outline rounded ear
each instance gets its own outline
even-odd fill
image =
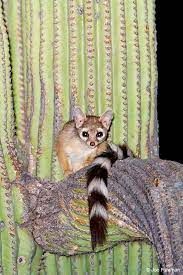
[[[80,128],[83,124],[86,119],[86,115],[84,114],[80,108],[81,107],[76,106],[73,111],[73,118],[75,122],[76,128]]]
[[[103,126],[104,127],[105,127],[108,131],[112,122],[113,117],[113,113],[112,110],[108,110],[102,114],[99,119],[100,123],[101,122]]]

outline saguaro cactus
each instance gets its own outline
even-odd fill
[[[0,267],[0,273],[5,274],[86,274],[134,274],[138,271],[146,274],[147,268],[158,270],[156,253],[152,244],[148,243],[146,237],[142,236],[134,241],[137,233],[129,227],[124,238],[119,237],[122,243],[114,247],[106,246],[106,250],[102,252],[66,257],[69,253],[66,248],[62,255],[49,253],[52,249],[41,248],[35,241],[31,233],[32,229],[27,229],[26,224],[30,224],[30,213],[36,197],[36,187],[32,189],[29,204],[26,198],[26,189],[14,183],[21,182],[26,183],[25,174],[22,178],[22,172],[29,172],[30,181],[35,185],[36,177],[49,181],[60,181],[63,176],[56,157],[54,145],[56,135],[62,126],[71,116],[72,110],[75,105],[79,105],[90,114],[97,114],[102,112],[107,108],[112,108],[115,115],[111,134],[109,139],[116,143],[122,143],[126,142],[137,156],[143,158],[158,156],[157,120],[156,115],[156,92],[157,78],[156,55],[155,16],[155,0],[106,0],[102,1],[84,0],[56,0],[50,1],[16,0],[0,0],[0,7]],[[75,219],[73,225],[82,230],[82,221],[77,224]],[[70,216],[62,215],[63,221],[67,222]],[[73,200],[72,207],[78,207],[78,201]],[[83,246],[78,234],[78,245]],[[108,233],[113,233],[112,226]],[[69,213],[74,216],[74,210]],[[84,225],[87,226],[87,218]]]

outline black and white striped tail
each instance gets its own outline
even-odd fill
[[[95,249],[96,245],[100,245],[104,244],[106,240],[107,230],[108,213],[107,212],[108,208],[107,204],[108,198],[107,179],[112,165],[117,159],[122,159],[127,157],[127,151],[125,146],[117,146],[112,144],[107,151],[103,153],[95,159],[94,164],[88,171],[87,174],[88,199],[89,211],[90,228],[91,236],[92,249]]]

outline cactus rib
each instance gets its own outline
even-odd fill
[[[127,143],[128,129],[127,125],[128,121],[128,113],[127,90],[127,55],[126,32],[125,9],[124,0],[120,0],[119,5],[111,5],[111,15],[113,24],[112,25],[112,62],[113,70],[112,68],[113,90],[113,108],[115,116],[112,129],[113,133],[113,139],[114,143],[121,144]]]
[[[96,107],[97,109],[96,102],[96,83],[95,78],[96,74],[95,69],[96,71],[95,62],[95,57],[94,59],[95,53],[95,49],[94,38],[95,34],[94,23],[94,1],[90,0],[86,0],[85,7],[86,11],[85,12],[85,20],[86,32],[85,30],[86,36],[86,67],[87,75],[86,73],[87,89],[87,105],[88,113],[91,114],[96,114]]]
[[[128,143],[130,147],[136,155],[140,155],[140,131],[141,126],[140,113],[141,109],[140,80],[140,64],[139,41],[138,29],[137,12],[137,5],[136,1],[131,0],[129,1],[125,0],[125,9],[126,27],[127,51],[127,85],[128,95],[127,93],[128,101],[128,118],[129,116],[128,125]]]
[[[150,128],[150,137],[151,143],[150,141],[151,147],[150,145],[151,150],[150,155],[153,156],[158,156],[158,133],[157,129],[158,129],[157,108],[157,58],[156,54],[157,46],[156,36],[155,15],[155,0],[151,0],[153,1],[147,1],[148,16],[149,26],[149,33],[150,45],[151,65],[151,107],[150,111],[151,115]]]
[[[137,0],[138,25],[139,33],[139,40],[140,52],[141,66],[140,71],[141,69],[141,145],[140,143],[141,149],[141,157],[143,158],[147,158],[147,157],[150,153],[150,126],[149,128],[150,122],[150,110],[151,98],[150,100],[151,94],[151,64],[150,47],[149,32],[148,15],[147,6],[147,2],[146,0],[142,1]]]
[[[37,174],[41,177],[45,177],[50,178],[51,176],[52,150],[54,141],[53,140],[53,129],[54,107],[54,93],[53,70],[53,47],[52,49],[53,41],[53,3],[40,0],[40,71],[41,93],[41,101],[39,125],[39,136],[38,151],[39,155],[37,163]],[[45,39],[47,34],[49,34],[49,39]],[[47,127],[49,124],[49,128]]]
[[[9,179],[13,180],[18,172],[19,168],[20,168],[19,163],[17,159],[13,142],[14,133],[13,120],[13,114],[12,95],[12,91],[10,75],[10,66],[9,51],[8,49],[9,45],[8,40],[7,31],[4,20],[2,10],[2,5],[0,5],[0,57],[1,61],[0,66],[1,75],[0,88],[0,118],[1,116],[0,125],[0,134],[1,148],[3,152],[4,159]],[[17,167],[17,172],[16,170]]]
[[[0,215],[0,220],[4,223],[4,227],[1,231],[1,255],[2,269],[4,274],[17,274],[17,268],[16,264],[17,254],[17,238],[15,224],[13,217],[13,207],[11,195],[11,191],[10,184],[7,179],[1,179],[0,177],[0,210],[1,208]]]

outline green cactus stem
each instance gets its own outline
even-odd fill
[[[1,0],[0,5],[0,138],[0,176],[1,180],[0,223],[0,257],[1,271],[8,275],[15,274],[67,274],[76,272],[82,275],[85,271],[90,274],[120,272],[120,267],[125,273],[129,269],[132,274],[135,268],[144,275],[146,268],[157,267],[157,260],[155,251],[151,244],[147,244],[141,239],[144,228],[149,228],[147,223],[144,219],[139,229],[130,223],[131,219],[135,222],[135,211],[130,215],[125,211],[129,206],[124,207],[122,216],[116,208],[111,206],[110,211],[112,219],[109,225],[109,238],[111,243],[116,244],[121,240],[121,244],[112,248],[105,246],[106,251],[69,257],[51,254],[37,245],[29,231],[21,226],[23,222],[28,222],[25,217],[28,212],[24,198],[25,194],[17,186],[9,187],[16,178],[20,178],[23,170],[33,176],[53,181],[60,181],[63,177],[63,172],[59,166],[55,150],[55,140],[64,123],[70,119],[75,105],[80,105],[83,110],[89,114],[100,114],[107,108],[111,108],[114,113],[114,119],[109,138],[112,142],[122,144],[126,142],[138,157],[143,158],[158,156],[157,118],[156,101],[157,79],[156,51],[155,10],[155,0],[121,0],[117,1],[70,0],[66,1],[56,0],[51,1],[17,0]],[[71,230],[68,234],[71,254],[80,248],[79,252],[88,252],[90,247],[90,237],[88,227],[88,218],[82,190],[74,189],[75,197],[70,202],[70,209],[68,215],[59,214],[57,222],[62,220],[65,226],[70,226],[68,216],[73,218]],[[123,215],[129,225],[119,232],[118,217],[121,221]],[[63,253],[68,254],[67,242],[62,245]],[[53,236],[51,232],[47,232],[46,240],[52,240]],[[53,240],[51,247],[58,250],[58,246]],[[135,200],[141,205],[141,199],[136,195]],[[71,242],[74,233],[76,238]],[[157,219],[158,227],[161,222]]]

